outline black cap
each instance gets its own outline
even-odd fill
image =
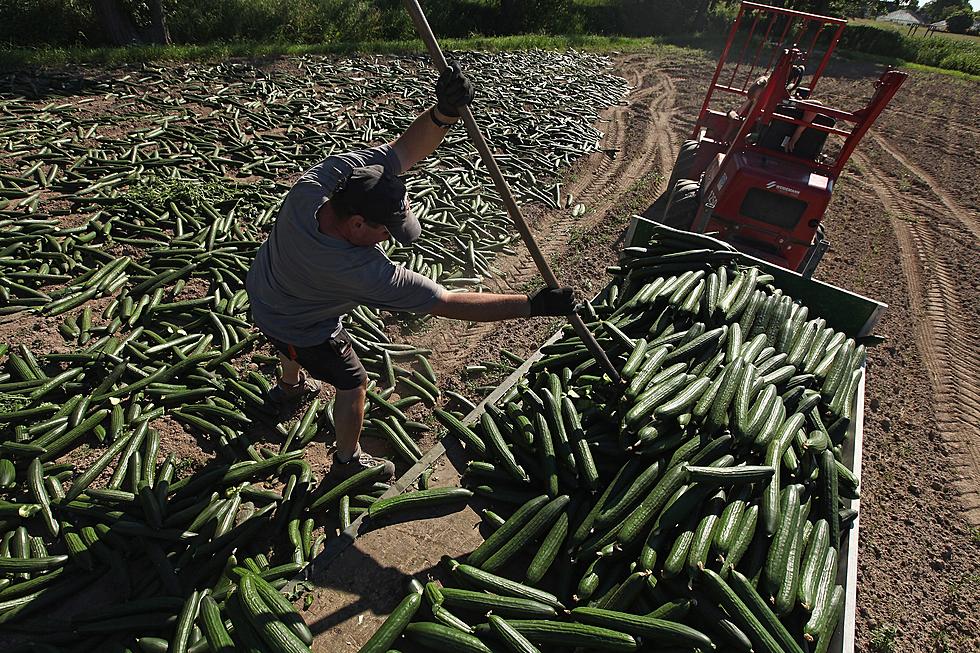
[[[384,225],[395,240],[404,245],[408,245],[420,236],[421,230],[420,224],[412,212],[408,199],[405,185],[398,177],[389,173],[380,165],[371,165],[354,169],[347,182],[334,193],[330,201],[338,203],[352,215],[359,214],[372,223]]]

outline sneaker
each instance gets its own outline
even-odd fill
[[[301,400],[319,393],[321,388],[320,382],[314,379],[310,378],[305,374],[301,372],[299,382],[293,386],[285,383],[280,379],[278,383],[269,391],[269,399],[274,403],[281,405]]]
[[[333,455],[331,467],[329,471],[330,476],[338,480],[346,479],[363,470],[372,467],[383,465],[384,469],[382,476],[385,481],[393,479],[395,475],[395,466],[393,462],[387,459],[373,456],[364,452],[358,446],[358,450],[350,460],[346,462],[341,462],[335,452]]]

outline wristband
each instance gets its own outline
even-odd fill
[[[433,123],[438,127],[443,129],[447,129],[451,127],[454,123],[444,122],[437,118],[435,114],[435,107],[429,109],[429,116]]]

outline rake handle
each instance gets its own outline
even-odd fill
[[[458,107],[469,138],[477,149],[512,220],[527,248],[546,285],[552,288],[559,288],[559,283],[550,266],[537,244],[531,231],[483,135],[469,106]],[[427,20],[418,0],[404,0],[405,6],[439,73],[448,67],[448,63]],[[575,331],[600,365],[616,384],[620,384],[623,380],[604,351],[578,314],[571,314],[569,319]]]

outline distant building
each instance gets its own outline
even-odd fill
[[[912,26],[925,25],[924,21],[912,11],[905,9],[897,10],[876,18],[877,21],[887,22]]]

